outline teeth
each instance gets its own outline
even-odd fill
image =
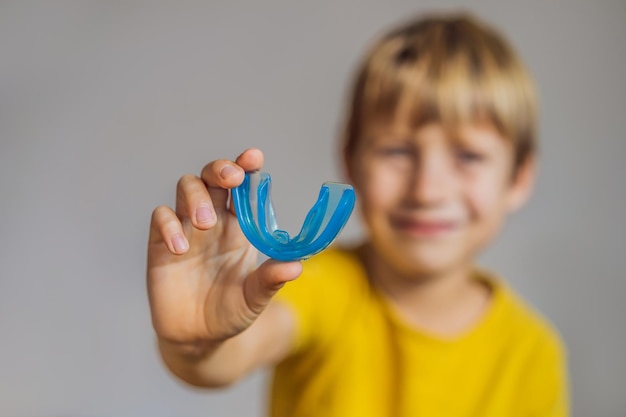
[[[232,195],[236,213],[240,226],[244,234],[253,246],[266,255],[275,259],[286,261],[306,259],[323,250],[334,240],[345,225],[353,210],[355,203],[355,194],[351,185],[327,182],[322,185],[318,198],[306,217],[300,231],[296,236],[292,237],[285,231],[278,228],[271,199],[271,177],[267,172],[257,172],[246,173],[243,183],[234,189]]]

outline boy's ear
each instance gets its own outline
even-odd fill
[[[535,181],[537,167],[535,155],[530,155],[521,164],[512,180],[509,190],[508,201],[508,207],[510,212],[513,212],[521,208],[527,201],[533,189]]]

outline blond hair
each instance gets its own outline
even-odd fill
[[[495,30],[465,14],[447,16],[430,16],[411,21],[391,31],[372,47],[357,71],[350,98],[343,144],[344,157],[348,167],[368,123],[391,120],[400,110],[408,115],[413,128],[435,120],[449,127],[468,122],[489,121],[503,136],[512,141],[515,155],[515,171],[536,149],[536,103],[534,87],[530,76],[508,42]]]

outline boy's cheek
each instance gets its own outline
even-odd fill
[[[475,215],[482,216],[488,216],[499,215],[504,209],[506,198],[506,187],[498,181],[496,181],[492,178],[491,180],[476,181],[465,185],[466,195],[466,200],[470,209]]]
[[[375,207],[383,207],[392,204],[397,199],[404,182],[403,178],[388,170],[372,170],[364,172],[359,182],[360,185],[357,191],[360,191],[366,203]]]

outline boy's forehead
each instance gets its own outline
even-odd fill
[[[392,117],[383,117],[369,120],[365,125],[363,131],[365,140],[379,140],[387,138],[402,138],[406,139],[414,136],[425,128],[435,126],[441,129],[444,134],[451,138],[457,138],[464,136],[464,132],[479,130],[486,132],[495,133],[500,137],[502,137],[494,122],[486,118],[478,118],[471,120],[445,123],[439,120],[425,120],[420,123],[417,123],[405,114],[399,113]]]
[[[438,121],[434,118],[419,117],[419,121],[416,117],[410,106],[404,105],[397,105],[392,109],[387,109],[383,112],[381,111],[376,114],[370,114],[366,120],[363,127],[364,136],[369,137],[376,137],[394,135],[408,136],[414,133],[423,126]]]

